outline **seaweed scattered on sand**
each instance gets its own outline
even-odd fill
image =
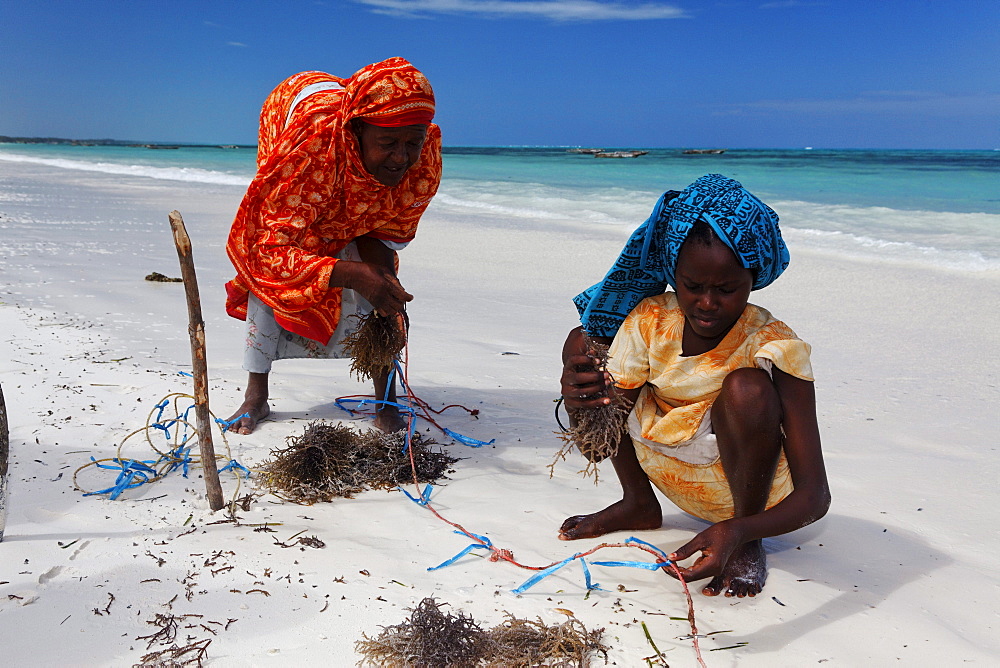
[[[413,609],[409,619],[400,624],[387,627],[373,639],[363,633],[363,640],[356,642],[356,651],[364,657],[360,665],[383,666],[394,668],[516,668],[538,666],[587,666],[592,655],[599,652],[606,660],[608,647],[601,642],[603,629],[588,631],[580,621],[572,617],[562,624],[547,626],[540,620],[534,621],[517,618],[508,613],[505,622],[485,632],[472,618],[461,613],[453,614],[441,611],[443,604],[428,596]]]
[[[154,271],[145,277],[145,281],[158,282],[183,282],[183,278],[175,278],[166,276],[158,272]]]
[[[583,471],[584,475],[594,474],[595,482],[598,474],[596,464],[606,458],[616,456],[621,438],[626,432],[626,422],[629,412],[626,400],[618,392],[609,392],[611,403],[593,408],[578,408],[571,411],[572,425],[559,435],[564,444],[557,453],[550,467],[550,474],[559,460],[564,460],[575,445],[589,462]],[[595,342],[586,336],[585,341],[589,349],[593,351],[598,361],[595,366],[578,367],[576,371],[605,371],[608,359],[608,346]]]
[[[155,618],[147,623],[158,628],[156,632],[146,636],[140,636],[135,639],[147,641],[147,651],[157,644],[167,648],[143,655],[136,667],[141,668],[179,668],[189,666],[202,667],[207,659],[207,648],[213,642],[210,638],[194,641],[194,636],[187,636],[188,644],[180,648],[176,643],[177,637],[182,630],[182,625],[186,626],[189,617],[199,618],[203,615],[175,615],[167,613],[156,613]]]
[[[411,441],[413,468],[409,453],[404,452],[405,432],[386,434],[373,429],[358,432],[347,426],[316,421],[308,424],[300,436],[289,436],[283,449],[272,450],[270,459],[261,465],[260,481],[262,486],[278,497],[292,502],[307,505],[340,497],[349,498],[366,489],[386,489],[412,481],[415,469],[418,482],[435,482],[444,477],[457,458],[430,449],[436,442],[416,434]]]
[[[399,319],[395,317],[384,317],[374,312],[358,317],[359,321],[357,330],[343,339],[343,347],[353,359],[350,368],[351,372],[360,380],[370,379],[380,372],[385,373],[393,367],[393,361],[406,345],[406,336],[399,323]]]

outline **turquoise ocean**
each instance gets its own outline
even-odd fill
[[[452,214],[493,217],[533,225],[635,226],[644,220],[660,193],[668,189],[680,189],[704,173],[721,173],[738,180],[780,213],[783,233],[792,248],[805,247],[843,256],[972,272],[1000,270],[1000,150],[967,151],[790,149],[786,150],[730,150],[718,155],[686,155],[679,149],[653,149],[637,158],[601,159],[568,151],[566,147],[447,147],[444,152],[444,179],[432,206]],[[4,161],[29,162],[63,169],[82,170],[163,180],[195,182],[245,187],[255,171],[255,149],[194,146],[155,150],[138,146],[82,146],[63,144],[0,144],[0,171]]]

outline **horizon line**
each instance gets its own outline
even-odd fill
[[[1000,151],[1000,147],[988,148],[972,148],[886,147],[784,146],[752,147],[744,146],[728,147],[687,144],[671,146],[641,146],[581,144],[454,144],[441,146],[443,150],[454,149],[563,149],[590,148],[606,150],[688,150],[692,148],[731,151],[785,150],[820,151],[865,151]],[[257,149],[258,144],[191,142],[175,142],[155,140],[142,141],[138,140],[124,140],[109,138],[78,138],[0,135],[0,144],[30,145],[35,144],[92,146],[115,146],[127,148],[158,147],[245,149]]]

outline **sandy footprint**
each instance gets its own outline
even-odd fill
[[[65,519],[67,517],[67,513],[50,510],[43,508],[32,507],[34,508],[28,508],[23,511],[25,518],[31,522],[37,524],[45,524]]]
[[[54,566],[45,572],[41,574],[38,578],[38,582],[40,585],[44,585],[56,577],[62,572],[63,568],[62,566]]]
[[[69,558],[70,561],[75,560],[78,555],[90,544],[90,540],[85,540],[77,546]]]

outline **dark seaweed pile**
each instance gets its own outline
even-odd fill
[[[309,424],[301,435],[288,437],[286,448],[271,451],[271,459],[262,464],[259,479],[263,487],[280,498],[297,503],[309,505],[323,501],[329,502],[338,497],[348,498],[367,489],[387,489],[413,481],[415,468],[417,481],[433,483],[444,477],[457,458],[430,449],[436,442],[416,434],[412,440],[413,468],[408,451],[404,453],[405,433],[385,434],[376,430],[358,432],[344,425],[316,421]]]

